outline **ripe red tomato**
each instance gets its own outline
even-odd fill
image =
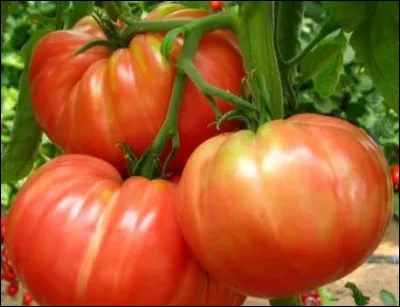
[[[393,166],[391,171],[393,184],[396,190],[398,189],[399,185],[399,165],[397,164],[394,166]]]
[[[14,297],[18,294],[19,290],[19,284],[17,282],[13,282],[8,285],[7,290],[6,292],[8,296],[13,297]]]
[[[218,11],[222,10],[222,9],[224,5],[224,1],[210,1],[209,4],[212,10],[214,11]]]
[[[161,34],[150,33],[138,35],[132,39],[128,48],[121,48],[112,53],[104,47],[95,47],[75,57],[71,55],[87,43],[105,37],[98,25],[90,18],[83,18],[71,31],[56,31],[44,37],[35,48],[30,69],[30,80],[32,92],[32,102],[38,122],[52,141],[67,153],[80,153],[98,157],[114,165],[120,171],[126,170],[123,152],[117,144],[123,142],[129,145],[137,156],[142,155],[155,138],[166,116],[175,75],[175,68],[162,57],[159,49],[163,38]],[[240,94],[240,83],[245,74],[239,49],[230,32],[217,31],[207,35],[201,40],[195,59],[195,65],[200,73],[209,83],[236,94]],[[192,82],[188,82],[185,89],[179,121],[180,148],[172,162],[170,170],[178,170],[182,169],[188,157],[199,144],[208,138],[219,133],[213,124],[215,117],[206,98]],[[210,14],[206,10],[188,9],[176,4],[165,4],[149,14],[147,20],[190,18],[197,18]],[[219,99],[215,99],[222,112],[230,110],[234,107]],[[182,40],[178,39],[174,50],[173,59],[179,52]],[[236,129],[238,123],[231,123],[222,128],[226,130]]]
[[[302,306],[322,306],[322,299],[317,291],[313,290],[315,291],[305,292],[300,295],[301,303]]]
[[[26,293],[25,295],[24,293],[23,300],[23,305],[26,306],[30,306],[33,302],[33,298],[31,294],[30,293]]]
[[[361,265],[378,245],[391,218],[393,193],[388,165],[381,150],[364,131],[342,120],[320,115],[304,114],[289,119],[272,121],[260,127],[256,135],[250,131],[243,131],[216,136],[205,142],[193,153],[184,169],[180,182],[180,204],[178,212],[179,219],[185,238],[200,262],[212,275],[243,293],[261,297],[283,297],[301,293],[343,277]]]
[[[176,217],[176,184],[161,180],[150,181],[142,177],[133,177],[124,182],[114,167],[100,159],[82,155],[65,155],[53,160],[34,173],[22,188],[14,201],[8,216],[8,228],[5,241],[9,256],[22,282],[40,305],[129,305],[231,305],[240,305],[244,299],[211,279],[194,258],[183,238]]]

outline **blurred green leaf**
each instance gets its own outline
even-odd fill
[[[370,298],[364,295],[360,289],[353,283],[352,282],[348,282],[345,284],[345,288],[347,288],[351,290],[352,291],[354,300],[357,306],[365,306],[369,304]]]
[[[332,15],[341,25],[344,29],[348,32],[352,31],[361,25],[367,17],[366,12],[366,8],[367,4],[366,1],[322,1],[322,5],[327,9],[329,15]]]
[[[18,1],[1,1],[1,31],[3,31],[5,22],[8,16],[16,6]]]
[[[278,48],[283,59],[287,61],[296,56],[301,48],[301,44],[299,39],[300,35],[300,29],[305,8],[306,1],[280,1],[276,2],[278,6],[278,10],[277,25],[278,29],[277,34],[277,38]]]
[[[356,29],[351,38],[351,43],[356,52],[356,57],[362,61],[377,87],[384,97],[386,104],[398,114],[399,110],[399,42],[398,15],[399,5],[398,1],[393,2],[385,1],[380,2],[372,1],[368,2],[367,11],[368,18]]]
[[[342,70],[344,54],[347,46],[347,40],[342,31],[338,31],[335,35],[330,36],[321,42],[310,52],[302,59],[300,66],[303,80],[314,79],[315,88],[322,97],[327,97],[334,92],[339,81]]]
[[[380,292],[380,299],[384,306],[397,306],[399,305],[396,300],[395,296],[390,292],[384,289],[383,288]]]
[[[26,66],[20,78],[20,91],[17,108],[17,113],[15,118],[10,141],[2,155],[1,162],[1,183],[10,182],[15,182],[27,176],[31,171],[35,160],[35,156],[41,140],[42,132],[37,122],[31,105],[29,81],[28,80],[28,70],[29,66]],[[45,31],[37,31],[25,47],[25,51],[28,56],[27,63],[29,63],[30,55],[39,40],[45,35],[49,33],[49,29]]]
[[[94,5],[94,1],[69,1],[70,3],[69,7],[65,10],[63,15],[62,17],[64,20],[64,29],[68,29],[72,28],[75,24],[77,22],[83,17],[91,14],[93,10]]]

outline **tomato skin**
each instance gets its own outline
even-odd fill
[[[193,153],[184,169],[180,182],[180,202],[178,217],[185,238],[195,255],[211,275],[247,295],[262,297],[285,297],[312,290],[342,277],[354,270],[372,253],[379,243],[391,218],[393,193],[388,165],[379,147],[360,129],[342,120],[321,115],[305,114],[294,116],[286,120],[277,120],[263,125],[255,135],[250,130],[223,134],[207,140]]]
[[[34,50],[30,72],[30,80],[32,91],[32,102],[36,116],[40,125],[52,141],[67,153],[79,153],[98,157],[112,164],[120,171],[125,171],[124,153],[117,143],[126,142],[137,156],[142,155],[155,138],[166,116],[176,72],[174,66],[163,59],[159,50],[164,35],[152,33],[137,35],[132,39],[128,48],[121,48],[112,53],[104,47],[95,47],[80,55],[72,57],[74,51],[92,41],[105,36],[91,18],[83,18],[72,30],[53,32],[43,38]],[[240,83],[245,74],[239,49],[231,33],[222,31],[207,34],[201,41],[195,59],[195,65],[205,80],[214,85],[236,94],[240,94]],[[208,101],[192,82],[188,82],[185,88],[180,116],[178,122],[181,146],[170,166],[171,171],[182,169],[188,157],[199,144],[208,138],[219,133],[213,124],[215,118]],[[199,18],[210,13],[204,10],[184,9],[181,5],[170,4],[159,7],[148,16],[147,20],[190,18]],[[230,111],[233,106],[219,99],[215,99],[222,112]],[[176,59],[183,41],[178,39],[171,59]],[[228,131],[237,129],[238,122],[225,125],[222,130]]]
[[[393,166],[391,170],[393,184],[395,189],[398,190],[399,184],[399,165],[397,164]]]
[[[94,157],[79,155],[65,155],[52,160],[33,174],[19,192],[8,216],[8,226],[5,242],[11,260],[24,285],[40,305],[131,305],[240,305],[245,297],[236,294],[212,280],[193,256],[185,242],[179,228],[176,215],[176,184],[161,180],[150,181],[142,177],[132,177],[123,183],[116,169],[109,164]]]

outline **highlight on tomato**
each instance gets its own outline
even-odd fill
[[[345,121],[336,118],[313,114],[302,114],[283,120],[274,120],[262,125],[256,133],[249,130],[219,135],[208,140],[198,147],[188,161],[180,181],[180,199],[178,217],[185,238],[200,263],[216,278],[244,294],[259,297],[278,298],[291,296],[306,292],[339,279],[356,269],[371,255],[381,240],[392,216],[393,204],[393,191],[389,167],[381,149],[363,130]]]
[[[246,298],[212,279],[208,273],[202,268],[185,243],[177,221],[176,210],[177,195],[176,191],[177,183],[159,179],[151,181],[142,177],[132,177],[123,182],[117,170],[109,164],[97,158],[83,155],[64,155],[50,161],[32,174],[17,195],[7,219],[7,229],[5,242],[9,257],[21,281],[35,300],[41,305],[57,306],[98,305],[130,306],[159,305],[232,306],[241,305]]]
[[[166,117],[176,71],[175,66],[161,55],[160,48],[164,35],[159,33],[145,33],[136,35],[130,40],[129,45],[113,51],[103,46],[96,46],[78,55],[73,56],[76,51],[93,41],[106,39],[105,35],[93,18],[86,17],[81,20],[70,30],[55,31],[44,37],[38,44],[33,52],[30,70],[30,82],[32,93],[32,103],[38,122],[53,143],[67,153],[78,153],[90,155],[100,158],[112,164],[120,171],[125,171],[125,161],[121,143],[128,145],[136,156],[141,156],[154,140]],[[230,32],[218,30],[204,36],[199,44],[194,63],[201,76],[210,84],[235,94],[240,95],[241,81],[245,75],[242,58],[237,43]],[[178,123],[180,146],[170,166],[170,170],[181,170],[189,156],[197,146],[207,139],[219,133],[213,123],[216,119],[207,97],[188,79],[184,92]],[[147,16],[146,20],[196,19],[211,14],[207,10],[190,9],[178,4],[165,3],[159,6]],[[234,107],[220,99],[214,99],[222,114],[230,110]],[[176,59],[184,40],[177,38],[171,60]],[[238,129],[238,122],[230,122],[222,126],[222,131],[229,131]],[[171,148],[166,149],[165,157]]]

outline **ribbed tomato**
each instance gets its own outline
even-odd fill
[[[393,193],[389,168],[382,152],[375,142],[359,128],[339,119],[320,115],[306,114],[264,124],[255,135],[252,131],[243,131],[216,136],[202,144],[189,159],[180,181],[180,202],[178,216],[185,238],[202,265],[215,277],[248,295],[267,297],[283,297],[309,291],[346,275],[362,264],[378,245],[391,218]]]
[[[32,103],[38,121],[51,140],[67,153],[81,153],[98,157],[111,163],[121,171],[125,169],[124,155],[118,143],[124,142],[130,146],[136,155],[141,155],[155,138],[166,116],[175,75],[175,67],[162,57],[159,49],[164,35],[157,33],[149,33],[137,35],[133,37],[128,48],[121,48],[113,52],[104,47],[95,47],[77,56],[73,56],[74,51],[92,41],[104,38],[104,34],[92,18],[84,18],[71,30],[56,31],[44,37],[34,49],[30,71],[30,80],[32,92]],[[232,34],[224,31],[217,31],[207,35],[201,40],[195,59],[195,65],[200,73],[209,83],[233,93],[239,94],[241,80],[245,75],[240,53]],[[219,133],[213,124],[215,117],[207,99],[192,82],[188,82],[185,88],[179,122],[180,149],[171,164],[171,169],[181,169],[192,152],[199,144],[208,138]],[[210,13],[205,10],[188,9],[176,4],[163,4],[150,13],[146,20],[164,20],[198,18]],[[226,102],[216,98],[217,104],[223,113],[234,108]],[[182,40],[177,38],[173,58],[179,53]],[[228,130],[234,129],[237,125],[232,123],[222,128]]]
[[[98,158],[80,155],[65,155],[52,160],[34,173],[18,193],[7,219],[7,231],[5,240],[10,259],[23,283],[39,304],[52,306],[99,305],[140,305],[198,305],[242,305],[244,297],[236,294],[212,280],[193,256],[183,238],[177,222],[176,209],[176,183],[160,180],[150,181],[142,177],[133,177],[124,182],[114,167]]]

